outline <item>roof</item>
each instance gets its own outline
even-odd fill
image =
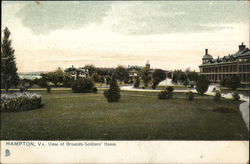
[[[221,57],[221,58],[219,57],[215,59],[211,58],[213,59],[211,60],[207,63],[200,65],[201,66],[211,65],[224,64],[234,63],[235,62],[237,58],[245,57],[246,56],[250,56],[250,50],[249,48],[245,48],[242,50],[240,50],[235,53],[230,55],[230,54],[227,56]],[[210,56],[212,57],[211,55],[207,54],[202,57],[204,58],[211,59]]]
[[[241,50],[238,51],[234,54],[232,55],[235,57],[239,57],[243,56],[250,55],[250,51],[249,48],[245,48],[244,50],[240,51]]]
[[[213,58],[210,54],[206,54],[201,58],[206,59],[213,59]]]

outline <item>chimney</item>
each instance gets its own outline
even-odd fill
[[[208,49],[205,49],[205,55],[209,54],[208,53]]]
[[[245,48],[245,46],[243,42],[240,46],[239,44],[239,51],[243,51]]]

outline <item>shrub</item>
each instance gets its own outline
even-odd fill
[[[237,111],[237,110],[232,108],[224,107],[217,107],[212,110],[215,112],[228,113],[238,112]]]
[[[161,91],[160,93],[159,91],[158,98],[159,99],[168,99],[172,98],[173,94],[172,96],[172,92],[166,91]]]
[[[120,89],[115,78],[113,77],[110,82],[110,87],[109,89],[104,91],[104,95],[106,98],[108,102],[118,102],[121,96],[120,95]]]
[[[166,90],[170,92],[173,92],[174,90],[175,89],[171,86],[168,86],[167,88],[166,86]]]
[[[40,94],[25,92],[21,93],[15,93],[9,94],[11,93],[5,94],[1,94],[1,112],[15,112],[28,110],[35,109],[41,107],[41,96]]]
[[[186,99],[190,101],[192,101],[194,98],[194,93],[191,91],[190,91],[186,93]]]
[[[196,82],[196,88],[197,92],[201,94],[201,95],[205,93],[207,90],[209,86],[209,82],[207,78],[205,77],[207,76],[202,75],[201,74]]]
[[[167,91],[161,91],[160,93],[159,91],[158,98],[159,99],[163,100],[161,99],[167,99]]]
[[[93,87],[92,91],[93,93],[97,93],[98,91],[96,87]]]
[[[87,78],[78,78],[78,79],[74,81],[71,87],[72,87],[72,91],[75,93],[84,93],[91,92],[94,85],[93,81],[91,80],[93,79]]]
[[[47,93],[50,93],[51,89],[51,86],[49,85],[47,85],[46,90],[47,88]]]
[[[214,97],[214,101],[219,101],[221,97],[221,95],[220,91],[217,90]]]
[[[234,92],[232,94],[234,100],[239,101],[240,99],[240,97],[238,93]]]

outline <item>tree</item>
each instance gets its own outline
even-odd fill
[[[111,76],[107,75],[106,77],[105,75],[106,85],[109,85],[111,80]]]
[[[72,83],[73,85],[74,79],[74,78],[67,74],[64,74],[63,79],[63,86],[66,87],[71,87]]]
[[[226,78],[225,82],[224,82],[226,87],[233,89],[231,90],[236,90],[240,85],[240,81],[241,81],[240,77],[236,75],[232,75],[234,76],[231,76],[227,78]]]
[[[97,69],[94,65],[90,64],[91,65],[85,65],[84,68],[88,70],[89,75],[92,76],[93,73],[97,73]]]
[[[191,81],[196,81],[198,78],[198,73],[197,72],[193,72],[189,71],[191,72],[186,72],[187,76],[187,78]]]
[[[58,83],[63,83],[63,79],[65,74],[63,70],[60,68],[58,68],[58,69],[52,72],[49,72],[48,75],[50,79],[49,80],[53,83],[54,83],[55,86],[58,86]]]
[[[207,76],[201,75],[197,78],[199,79],[196,81],[196,88],[197,92],[201,94],[201,95],[205,93],[207,90],[209,86],[209,80],[205,77]]]
[[[149,82],[151,81],[151,78],[150,73],[148,68],[144,67],[140,70],[139,74],[143,82],[145,87],[147,87]]]
[[[118,102],[121,96],[120,93],[120,89],[117,83],[117,79],[116,81],[115,77],[112,77],[110,83],[110,87],[109,89],[104,91],[104,95],[106,98],[108,102]]]
[[[165,71],[164,71],[161,69],[156,69],[153,73],[152,75],[153,83],[152,87],[155,89],[158,84],[162,81],[166,79],[166,75]]]
[[[100,81],[100,77],[97,73],[93,73],[92,76],[92,78],[94,82],[99,82]]]
[[[129,75],[128,70],[124,67],[120,65],[119,64],[115,70],[115,78],[121,81],[128,81],[129,79]]]
[[[140,80],[139,76],[136,76],[134,86],[134,88],[139,88],[140,84]]]
[[[19,79],[17,72],[17,70],[14,53],[15,51],[12,46],[11,47],[12,42],[9,37],[10,37],[11,34],[8,28],[6,26],[5,29],[3,31],[4,35],[2,39],[1,50],[1,88],[5,88],[6,92],[12,86],[10,85],[15,85],[15,87],[18,83]]]

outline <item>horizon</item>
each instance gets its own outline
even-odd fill
[[[243,42],[249,49],[249,12],[250,3],[247,1],[200,1],[196,2],[152,1],[131,2],[127,1],[123,2],[108,2],[104,1],[96,2],[83,1],[79,2],[58,2],[42,1],[38,3],[34,2],[24,2],[2,1],[2,29],[7,26],[11,33],[12,45],[15,50],[15,54],[18,71],[20,73],[52,71],[60,67],[64,69],[72,66],[81,67],[88,64],[92,64],[97,67],[104,67],[108,68],[120,65],[126,66],[133,65],[144,66],[148,59],[152,68],[157,68],[167,70],[181,69],[184,70],[188,68],[200,72],[198,67],[202,62],[202,57],[205,53],[205,49],[208,49],[208,53],[214,58],[226,56],[234,53],[238,51],[238,46]]]

